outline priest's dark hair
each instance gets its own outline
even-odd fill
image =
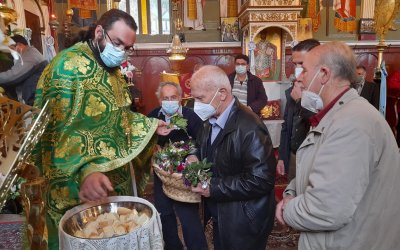
[[[128,26],[129,27],[136,32],[138,28],[138,27],[133,17],[127,13],[121,10],[117,9],[111,9],[103,14],[97,22],[92,24],[89,28],[88,30],[84,30],[79,32],[77,37],[74,39],[74,43],[82,41],[84,42],[89,40],[94,39],[94,34],[95,30],[98,25],[101,25],[104,29],[106,31],[110,30],[113,24],[117,21],[121,20],[125,22]]]

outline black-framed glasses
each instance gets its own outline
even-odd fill
[[[134,48],[132,44],[132,46],[126,46],[123,44],[118,44],[120,45],[115,44],[115,43],[111,38],[105,30],[104,32],[110,41],[113,46],[118,48],[126,52],[127,53],[132,53],[134,52]]]

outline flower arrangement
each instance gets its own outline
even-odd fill
[[[182,173],[184,181],[184,182],[187,186],[191,186],[195,187],[200,183],[202,184],[202,188],[206,189],[209,183],[210,177],[211,179],[212,173],[210,172],[212,164],[213,163],[207,162],[207,159],[203,159],[202,161],[195,162],[188,164]]]
[[[165,171],[171,173],[180,173],[184,170],[186,165],[185,160],[186,156],[194,153],[195,149],[194,144],[190,141],[186,142],[182,141],[171,143],[168,144],[154,155],[155,164],[160,168]]]
[[[203,184],[205,189],[208,185],[208,181],[211,176],[209,172],[211,165],[204,160],[201,162],[186,164],[185,159],[188,155],[196,153],[194,145],[191,141],[188,142],[180,141],[178,142],[170,143],[162,149],[154,154],[153,159],[153,163],[154,171],[163,183],[163,192],[170,198],[178,201],[192,203],[197,203],[201,201],[201,196],[197,193],[191,192],[190,186],[196,186],[198,182]]]

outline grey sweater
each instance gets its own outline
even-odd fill
[[[6,83],[11,82],[17,79],[22,75],[30,71],[33,67],[42,62],[46,60],[44,58],[43,56],[36,48],[32,47],[28,47],[21,55],[22,59],[21,63],[21,59],[17,60],[14,65],[10,70],[3,72],[0,73],[0,87],[2,83]]]

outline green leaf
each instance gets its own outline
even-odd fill
[[[200,183],[204,181],[208,182],[212,175],[212,173],[210,172],[212,164],[211,162],[207,162],[206,158],[201,161],[192,163],[186,166],[182,173],[183,176],[191,186],[195,187]]]
[[[172,127],[175,126],[180,129],[185,130],[186,130],[188,123],[187,119],[183,118],[184,117],[178,114],[173,116],[172,116],[170,121],[170,125],[168,126]]]

